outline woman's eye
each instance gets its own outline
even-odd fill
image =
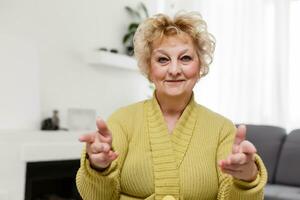
[[[184,62],[187,62],[192,60],[193,59],[189,56],[184,56],[180,59]]]
[[[158,62],[163,64],[167,62],[168,62],[168,58],[164,57],[159,57],[158,60]]]

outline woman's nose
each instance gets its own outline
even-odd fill
[[[181,73],[181,68],[180,63],[176,62],[178,61],[174,61],[172,62],[171,62],[168,68],[168,73],[171,75],[175,76]]]

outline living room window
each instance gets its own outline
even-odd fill
[[[213,63],[210,67],[210,73],[196,86],[195,93],[196,100],[215,111],[224,115],[231,119],[236,123],[247,123],[256,124],[275,125],[283,127],[289,130],[299,127],[300,121],[300,81],[299,77],[300,71],[300,62],[299,58],[300,46],[300,41],[299,37],[300,33],[299,21],[300,17],[300,0],[253,0],[239,1],[235,0],[219,1],[202,0],[198,10],[202,14],[208,25],[208,29],[216,38],[216,49]]]
[[[300,77],[299,79],[300,71],[300,60],[299,56],[300,48],[300,37],[299,39],[300,31],[300,25],[299,27],[300,19],[300,0],[291,0],[290,3],[289,28],[289,61],[289,88],[289,112],[290,130],[294,127],[299,127],[300,121],[300,103],[299,105],[300,99]]]

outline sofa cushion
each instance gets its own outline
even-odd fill
[[[255,145],[257,149],[258,154],[260,155],[267,169],[268,173],[268,183],[274,183],[275,176],[275,172],[282,144],[286,135],[286,133],[285,129],[278,127],[274,126],[252,125],[246,125],[247,129],[247,136],[246,134],[247,139]]]
[[[296,186],[300,186],[300,133],[300,129],[297,129],[288,134],[284,143],[282,149],[280,156],[275,179],[276,183],[289,185]]]
[[[264,191],[265,195],[265,200],[299,200],[300,198],[300,188],[298,187],[294,187],[282,185],[279,185],[275,184],[276,185],[271,184],[267,184]]]

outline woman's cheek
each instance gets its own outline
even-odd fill
[[[167,69],[166,67],[158,66],[153,66],[151,71],[150,74],[151,72],[151,76],[153,79],[160,80],[165,78],[163,77],[165,77],[167,73]]]
[[[185,71],[184,69],[185,75],[188,78],[198,78],[199,76],[200,71],[200,67],[199,67],[198,63],[193,63],[190,65],[185,66]]]

